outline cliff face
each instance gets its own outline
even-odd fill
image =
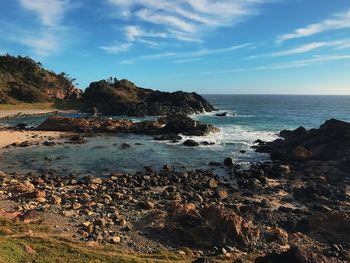
[[[133,83],[127,80],[119,80],[114,79],[113,81],[107,81],[103,80],[91,83],[89,87],[86,90],[83,97],[85,110],[91,109],[92,107],[96,107],[100,113],[108,115],[148,116],[160,116],[176,114],[190,114],[206,112],[210,112],[214,110],[214,107],[202,97],[196,93],[190,93],[179,91],[171,93],[151,90],[138,87]]]
[[[56,100],[63,100],[78,99],[81,97],[82,91],[75,87],[73,84],[74,79],[70,79],[65,73],[56,74],[43,68],[40,63],[38,63],[28,57],[15,57],[8,55],[0,56],[0,103],[7,103],[26,102],[30,103],[39,102],[48,102]]]

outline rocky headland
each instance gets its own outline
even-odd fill
[[[0,104],[9,105],[44,103],[52,103],[54,107],[61,109],[73,109],[96,114],[98,113],[111,116],[165,116],[177,114],[187,115],[206,112],[211,112],[215,110],[213,106],[201,96],[194,92],[190,93],[181,91],[173,92],[165,92],[149,89],[139,87],[130,81],[124,79],[120,80],[111,77],[105,80],[93,82],[88,86],[84,92],[75,86],[75,79],[63,72],[58,74],[44,68],[40,62],[37,62],[28,57],[4,55],[0,57]]]
[[[187,115],[213,111],[214,107],[202,97],[196,93],[191,93],[180,91],[170,93],[141,88],[136,86],[135,84],[127,80],[119,80],[115,79],[110,81],[104,80],[91,83],[89,87],[85,91],[83,98],[85,111],[89,111],[93,108],[104,115],[121,116],[119,115],[134,116],[163,116],[177,114]]]

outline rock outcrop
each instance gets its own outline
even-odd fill
[[[350,159],[350,123],[349,123],[334,119],[331,119],[327,121],[317,129],[306,130],[305,128],[301,127],[293,131],[284,130],[280,132],[280,137],[285,138],[275,140],[274,142],[262,143],[257,147],[257,151],[267,153],[269,153],[273,160],[293,160],[297,161],[320,160],[337,160]]]
[[[116,79],[109,81],[103,80],[91,83],[84,93],[84,108],[86,112],[96,106],[99,112],[105,115],[113,115],[118,116],[122,115],[133,116],[161,116],[177,114],[179,113],[188,115],[197,113],[210,112],[214,110],[214,107],[202,97],[196,93],[189,93],[180,91],[171,93],[151,90],[138,87],[133,83],[127,80],[117,80]]]
[[[211,132],[217,132],[220,130],[212,126],[199,123],[186,116],[175,116],[174,119],[170,117],[158,119],[160,120],[151,121],[133,122],[129,120],[125,119],[90,118],[74,118],[58,116],[51,116],[40,125],[37,128],[37,130],[48,131],[80,132],[83,133],[102,133],[106,132],[121,133],[132,133],[152,135],[172,135],[183,134],[195,136],[204,136]],[[169,127],[170,124],[171,130]]]
[[[40,102],[48,102],[70,100],[75,100],[81,98],[82,91],[74,86],[74,80],[64,73],[57,74],[51,71],[44,69],[41,64],[28,57],[15,57],[8,55],[0,56],[0,103],[12,103],[25,102],[29,103]]]

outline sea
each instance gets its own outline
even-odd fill
[[[14,147],[7,150],[5,160],[0,160],[0,170],[11,172],[15,171],[44,173],[52,171],[63,175],[74,174],[78,176],[92,175],[99,176],[105,176],[116,171],[133,173],[146,167],[160,169],[165,165],[170,165],[178,169],[192,170],[197,169],[218,169],[209,165],[210,161],[222,163],[225,158],[230,157],[236,162],[242,164],[265,161],[269,159],[268,155],[256,153],[252,147],[257,139],[268,141],[275,140],[278,136],[279,131],[286,129],[294,129],[302,125],[308,129],[318,127],[327,120],[333,118],[350,122],[350,96],[278,95],[202,95],[216,107],[219,111],[190,116],[196,120],[216,126],[220,129],[220,133],[214,133],[204,137],[188,137],[184,136],[182,141],[175,143],[156,141],[152,136],[128,134],[112,134],[89,137],[86,144],[78,145],[65,144],[51,147],[43,146],[34,146],[26,149]],[[40,124],[47,117],[33,117],[31,118],[18,118],[2,121],[8,124],[14,124],[25,122],[33,126]],[[215,144],[209,146],[187,147],[182,144],[184,140],[190,138],[198,142],[207,141]],[[121,148],[122,143],[128,143],[132,147],[125,149]],[[222,118],[214,114],[227,112],[227,116]],[[134,121],[141,121],[145,118],[133,118]],[[114,116],[119,118],[124,116]]]

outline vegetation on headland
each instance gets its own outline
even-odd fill
[[[40,62],[36,62],[28,57],[4,55],[5,56],[0,56],[0,104],[34,103],[44,103],[78,99],[81,95],[81,91],[74,86],[75,79],[63,72],[58,74],[43,68]]]
[[[35,262],[91,262],[119,262],[124,263],[135,262],[191,262],[191,258],[181,255],[176,252],[165,252],[161,251],[153,254],[138,254],[121,250],[112,245],[106,245],[94,244],[89,246],[76,240],[55,234],[53,230],[50,226],[44,226],[40,224],[27,224],[20,222],[16,222],[4,219],[0,219],[0,263]]]

